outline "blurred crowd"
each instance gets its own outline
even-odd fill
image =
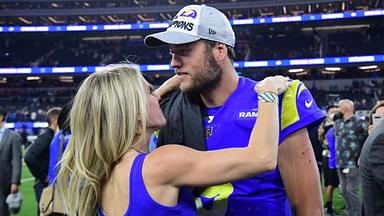
[[[77,89],[74,87],[45,87],[41,88],[1,88],[0,100],[2,104],[6,104],[5,108],[9,111],[7,122],[26,122],[45,121],[45,118],[47,110],[52,107],[60,107],[69,102]],[[357,80],[352,81],[352,85],[348,85],[342,88],[338,86],[331,86],[326,89],[315,86],[317,85],[308,86],[317,102],[318,106],[324,110],[330,105],[336,104],[342,98],[351,98],[353,101],[357,110],[369,110],[375,104],[377,100],[384,98],[384,94],[382,90],[384,87],[383,81],[373,80],[367,81]]]
[[[92,36],[87,33],[69,37],[64,33],[59,35],[51,35],[47,34],[44,38],[27,35],[17,35],[17,37],[6,37],[0,44],[0,67],[15,66],[68,66],[91,65],[105,65],[110,63],[123,61],[127,59],[142,64],[167,64],[170,60],[169,50],[165,47],[160,49],[152,50],[144,46],[142,38],[134,39],[128,35],[117,35],[114,40],[107,40],[104,38],[114,36],[109,33],[104,33],[98,36]],[[273,59],[308,58],[340,56],[347,56],[380,54],[384,53],[384,46],[376,46],[384,40],[384,34],[382,29],[370,29],[365,31],[353,32],[347,32],[342,30],[327,34],[320,34],[314,31],[310,32],[276,32],[260,33],[257,28],[239,28],[236,32],[237,37],[236,46],[236,61],[241,61]],[[93,37],[100,40],[88,40]],[[31,53],[27,50],[35,50]]]
[[[341,98],[350,98],[354,103],[356,110],[369,110],[375,105],[378,100],[384,99],[384,95],[383,90],[384,85],[382,81],[372,80],[368,82],[366,81],[356,79],[352,83],[352,85],[346,86],[342,89],[337,86],[333,86],[328,89],[321,89],[314,86],[310,89],[320,108],[324,110],[329,106],[337,104]]]
[[[50,107],[61,107],[69,101],[73,94],[75,90],[74,88],[70,88],[64,87],[66,88],[5,88],[1,89],[1,94],[0,99],[1,103],[6,105],[2,107],[8,111],[8,115],[7,122],[29,122],[46,121],[46,113]]]

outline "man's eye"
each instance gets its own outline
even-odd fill
[[[181,50],[180,53],[180,55],[184,55],[184,56],[189,54],[190,50]]]
[[[185,56],[189,54],[191,50],[189,49],[181,49],[183,50],[171,51],[169,52],[171,56],[172,55],[178,55]]]

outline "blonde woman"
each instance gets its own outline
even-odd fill
[[[69,215],[94,215],[98,214],[111,216],[130,215],[196,215],[194,204],[185,197],[183,191],[183,186],[202,186],[215,185],[236,180],[274,169],[276,165],[279,126],[278,119],[278,99],[277,94],[286,90],[289,85],[288,79],[280,76],[268,78],[259,83],[255,88],[259,96],[258,118],[253,130],[248,147],[205,152],[195,150],[178,145],[167,145],[147,154],[149,138],[153,131],[164,125],[166,121],[159,106],[159,96],[153,92],[151,87],[145,80],[139,71],[128,65],[115,65],[104,71],[91,74],[83,83],[76,94],[70,116],[70,121],[72,136],[64,155],[60,172],[58,177],[68,210]]]

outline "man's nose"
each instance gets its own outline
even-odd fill
[[[174,54],[172,56],[171,62],[171,66],[176,69],[180,68],[181,66],[181,64],[180,57]]]

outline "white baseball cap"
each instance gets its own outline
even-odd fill
[[[144,42],[147,46],[152,47],[171,44],[174,45],[184,44],[194,42],[200,39],[203,39],[220,42],[228,45],[234,48],[235,42],[235,35],[230,23],[226,16],[221,12],[215,8],[204,5],[188,5],[180,10],[174,18],[166,31],[149,35],[145,37]]]
[[[8,204],[9,211],[13,214],[15,214],[19,212],[20,211],[23,200],[23,197],[21,193],[19,192],[17,193],[12,193],[8,195],[6,199],[6,203]]]

